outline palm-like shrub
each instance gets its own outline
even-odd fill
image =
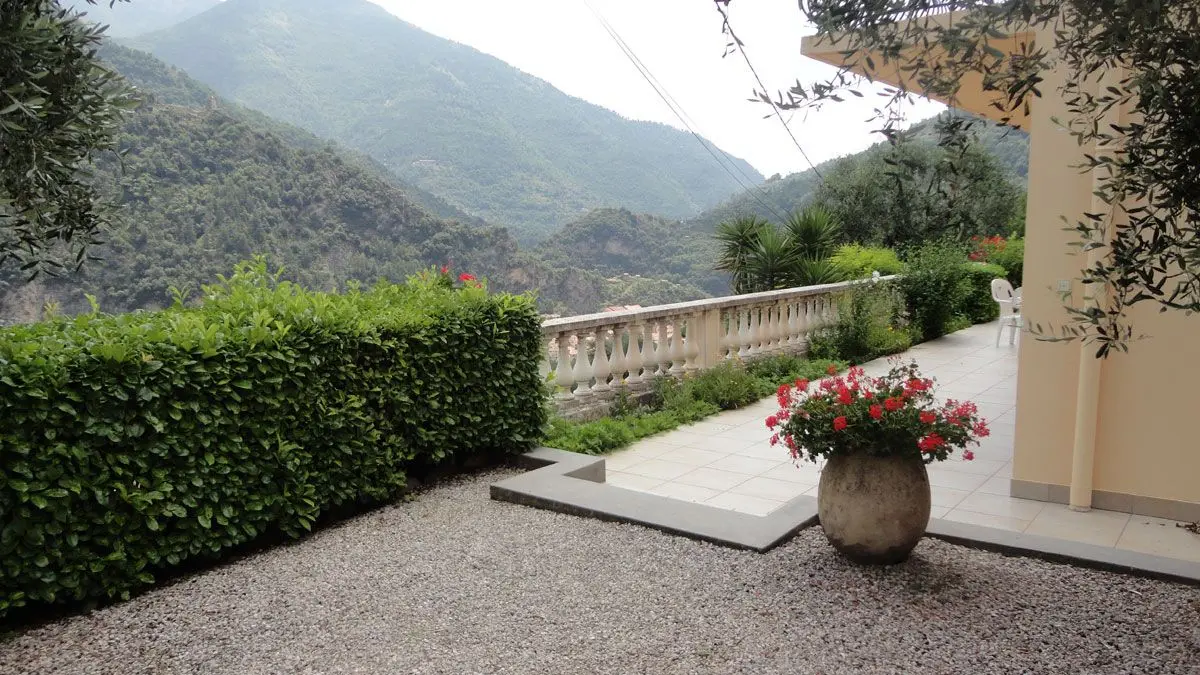
[[[842,280],[844,275],[830,260],[842,235],[842,227],[828,212],[814,207],[792,213],[782,228],[755,217],[740,218],[718,225],[716,238],[721,247],[716,269],[730,273],[734,293],[747,293],[836,282]]]
[[[715,237],[720,246],[720,253],[715,269],[730,273],[732,277],[731,284],[735,293],[747,293],[755,285],[749,274],[748,261],[754,256],[761,231],[772,227],[768,222],[755,216],[737,218],[718,225]]]

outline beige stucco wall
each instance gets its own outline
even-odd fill
[[[1145,304],[1132,310],[1134,331],[1149,337],[1131,344],[1129,353],[1117,353],[1101,363],[1097,429],[1093,477],[1093,490],[1200,504],[1200,397],[1194,390],[1200,379],[1200,316],[1186,316],[1180,312],[1159,313],[1157,306]],[[1084,262],[1068,245],[1077,240],[1077,234],[1063,230],[1062,215],[1071,218],[1092,209],[1092,178],[1072,166],[1081,162],[1083,149],[1051,119],[1069,117],[1056,91],[1062,75],[1051,73],[1041,88],[1044,97],[1034,100],[1030,124],[1031,137],[1023,314],[1028,322],[1061,325],[1067,317],[1056,289],[1059,281],[1075,279]],[[1095,350],[1075,343],[1047,343],[1026,334],[1020,348],[1018,375],[1018,400],[1013,477],[1018,480],[1066,486],[1070,484],[1080,355],[1082,349],[1091,357]],[[1076,300],[1082,290],[1072,281]]]
[[[1181,312],[1158,313],[1156,306],[1144,305],[1133,311],[1134,328],[1150,337],[1132,344],[1130,353],[1112,357],[1103,365],[1094,481],[1097,490],[1195,503],[1200,503],[1200,396],[1196,389],[1200,379],[1200,316],[1187,317]]]
[[[1065,115],[1065,105],[1052,94],[1061,80],[1051,75],[1042,86],[1043,98],[1033,100],[1031,109],[1025,265],[1023,284],[1023,311],[1027,322],[1060,327],[1068,318],[1057,290],[1059,280],[1073,280],[1081,266],[1077,255],[1067,246],[1076,236],[1063,230],[1062,214],[1081,213],[1091,207],[1091,178],[1068,166],[1082,159],[1076,141],[1051,118]],[[1070,482],[1080,347],[1077,343],[1052,343],[1035,340],[1024,334],[1020,348],[1018,366],[1017,418],[1014,451],[1013,477],[1019,480],[1066,485]]]

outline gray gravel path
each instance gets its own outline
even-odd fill
[[[487,485],[509,473],[495,472],[453,482],[422,495],[418,500],[369,514],[292,546],[282,547],[197,576],[116,606],[32,630],[0,643],[0,674],[211,673],[246,675],[262,673],[937,673],[1200,673],[1200,589],[990,554],[926,539],[908,564],[889,569],[861,569],[838,559],[815,528],[767,555],[735,551],[631,526],[561,515],[487,500]]]

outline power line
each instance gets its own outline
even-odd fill
[[[743,43],[732,29],[726,7],[722,7],[721,0],[717,0],[714,4],[717,10],[721,14],[723,21],[723,28],[729,35],[754,77],[764,95],[764,99],[770,104],[774,113],[805,160],[818,178],[823,182],[824,177],[809,157],[790,128],[787,122],[783,117],[778,107],[770,96],[764,83],[750,60]]]
[[[652,85],[670,100],[668,106],[674,106],[686,121],[682,120],[690,129],[700,127],[682,105],[674,98],[666,87],[641,60],[614,28],[611,33],[637,65],[652,81]],[[747,174],[733,157],[719,146],[710,142],[709,144],[722,154],[730,165],[749,183],[765,196],[765,192],[755,179]],[[603,17],[599,17],[602,23],[608,23]],[[611,24],[607,24],[610,29]]]
[[[664,93],[665,87],[661,89],[657,80],[615,30],[596,9],[589,0],[583,0],[588,8],[617,45],[655,92],[692,136],[697,140],[727,174],[745,191],[752,195],[763,207],[782,220],[787,220],[778,210],[765,201],[755,192],[755,188],[762,190],[751,178],[750,182],[753,187],[748,187],[718,156],[703,138],[684,117],[685,113],[681,114],[682,106],[677,110],[672,97]],[[732,166],[744,175],[746,174],[722,149],[721,151]]]

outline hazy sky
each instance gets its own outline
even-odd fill
[[[611,39],[583,0],[371,0],[394,14],[430,32],[477,48],[547,81],[566,92],[633,118],[682,126]],[[726,41],[713,0],[591,0],[592,5],[602,14],[672,96],[683,106],[699,132],[732,154],[748,160],[766,176],[809,168],[777,119],[763,119],[772,111],[768,105],[748,101],[756,83],[739,55],[722,56]],[[771,91],[785,89],[798,79],[805,84],[827,77],[833,69],[800,55],[800,37],[815,31],[806,25],[795,0],[732,0],[729,7],[732,25],[747,46],[749,57]],[[881,139],[870,133],[871,96],[862,101],[849,101],[790,119],[791,128],[809,156],[815,163],[853,152]],[[908,113],[913,120],[927,117],[942,109],[938,104],[922,103]]]

